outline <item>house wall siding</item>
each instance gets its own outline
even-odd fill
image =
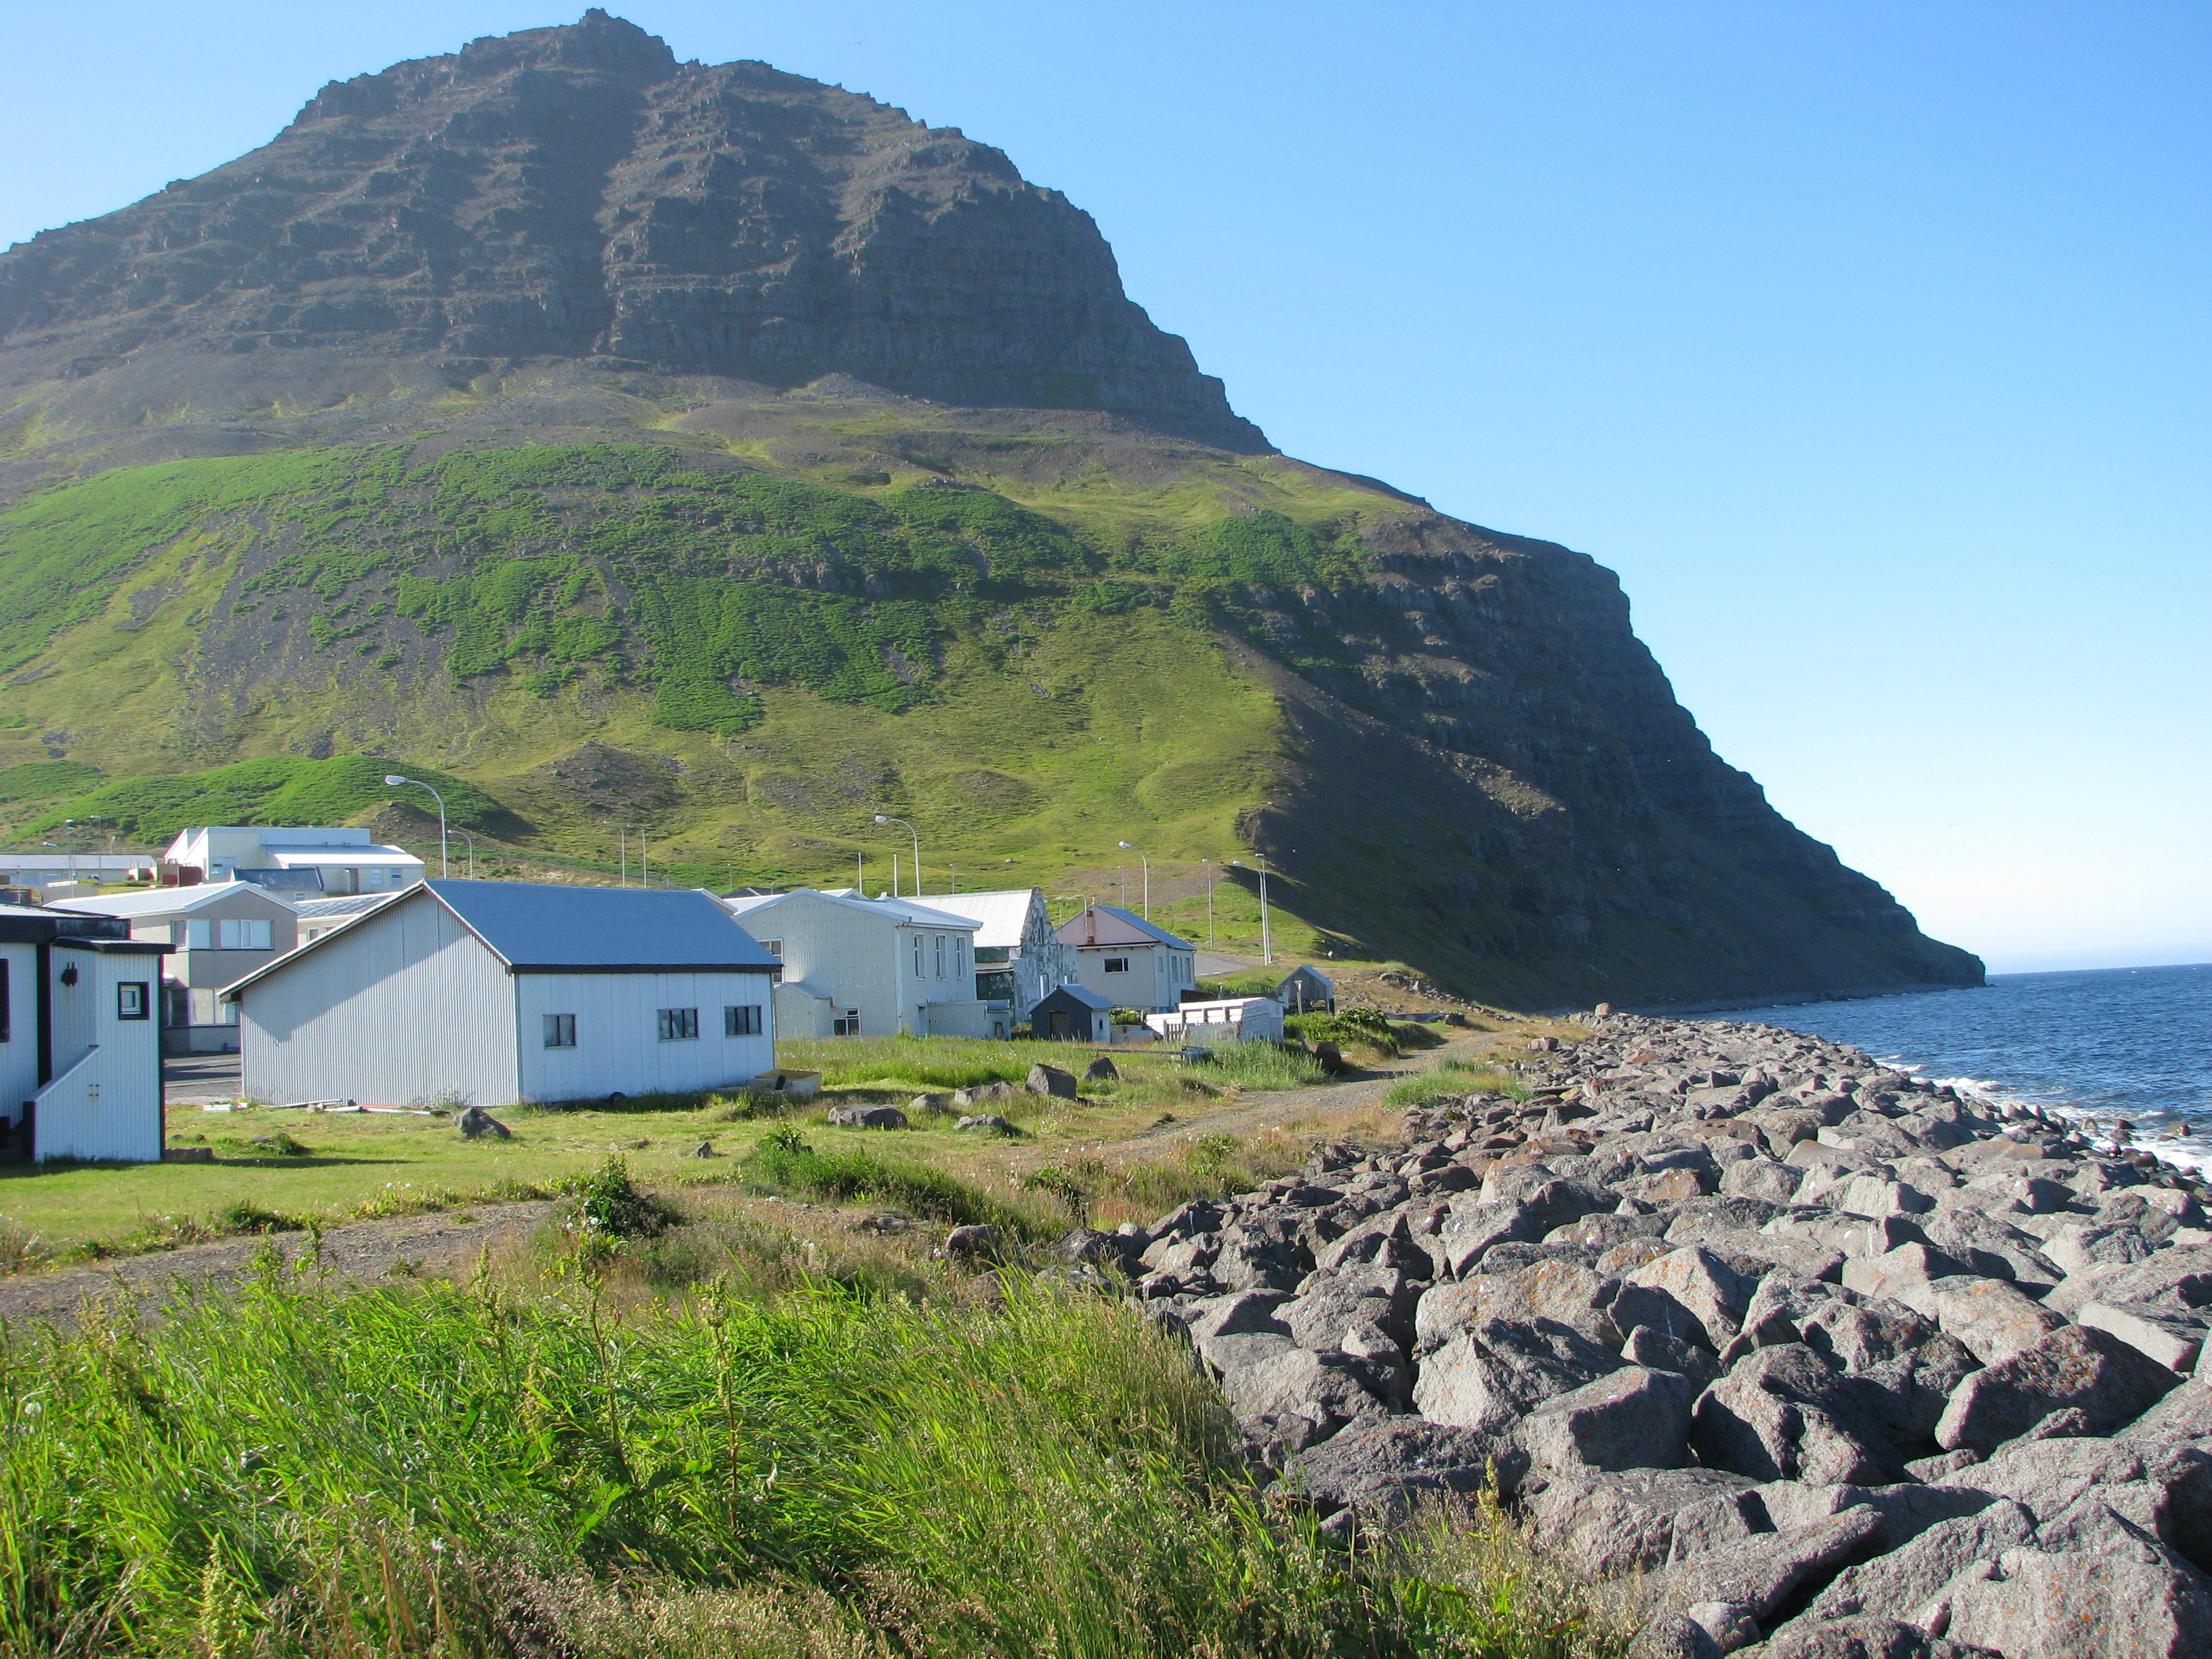
[[[366,1104],[401,1104],[450,1093],[489,1108],[517,1100],[520,1087],[514,986],[501,962],[442,906],[421,892],[394,902],[240,994],[243,1092],[267,1102],[350,1097]]]
[[[148,955],[109,955],[57,946],[52,952],[55,1079],[36,1096],[35,1158],[158,1163],[163,1154],[162,1093],[158,1024],[150,1015],[150,1000],[159,993],[161,957]],[[150,1017],[131,1021],[117,1018],[118,987],[127,981],[146,986]],[[76,984],[60,984],[60,975],[68,968],[76,969]]]
[[[515,975],[516,1036],[521,1071],[520,1098],[538,1103],[604,1097],[610,1093],[684,1092],[738,1085],[774,1067],[775,1022],[772,977],[764,973],[587,974],[525,974]],[[658,1036],[658,1011],[664,1008],[696,1008],[699,1034],[696,1039],[662,1042]],[[759,1006],[763,1031],[756,1036],[726,1037],[723,1034],[725,1006]],[[544,1043],[544,1016],[565,1013],[575,1017],[575,1047],[548,1049]]]
[[[9,1041],[0,1042],[0,1112],[12,1123],[20,1121],[23,1103],[32,1099],[37,1091],[37,946],[28,943],[0,943],[0,961],[6,964],[10,1014]]]

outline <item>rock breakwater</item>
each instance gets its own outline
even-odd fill
[[[2212,1239],[2200,1183],[2144,1152],[1884,1067],[1857,1050],[1771,1027],[1587,1016],[1587,1041],[1537,1040],[1511,1088],[1409,1111],[1397,1147],[1322,1146],[1301,1171],[1250,1194],[1183,1206],[1145,1231],[1075,1236],[1070,1254],[1122,1261],[1145,1307],[1184,1330],[1287,1498],[1315,1505],[1333,1533],[1387,1528],[1432,1495],[1475,1492],[1493,1479],[1544,1547],[1603,1580],[1637,1575],[1650,1602],[1638,1651],[1652,1656],[2145,1656],[2212,1650],[2212,1363],[2199,1364],[2212,1315]]]

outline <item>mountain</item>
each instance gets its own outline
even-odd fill
[[[878,811],[920,825],[933,868],[1097,890],[1124,841],[1146,848],[1169,919],[1196,926],[1203,859],[1267,854],[1290,949],[1404,962],[1498,1002],[1686,1001],[1979,981],[1982,968],[1771,810],[1754,781],[1718,760],[1633,632],[1617,580],[1582,554],[1456,521],[1387,486],[1281,456],[1122,291],[1111,252],[1086,215],[958,132],[761,64],[679,64],[659,40],[599,12],[325,88],[269,146],[112,215],[46,233],[0,256],[0,821],[17,830],[97,817],[143,836],[220,802],[234,817],[301,799],[373,809],[383,756],[468,785],[471,824],[544,854],[609,855],[637,828],[691,880],[822,878],[890,854]]]

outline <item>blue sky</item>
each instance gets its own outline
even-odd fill
[[[1759,778],[1780,808],[1997,970],[2212,960],[2212,744],[2208,208],[2212,203],[2212,8],[2149,3],[1359,4],[752,3],[641,0],[612,9],[702,60],[751,57],[860,90],[1006,149],[1029,178],[1067,191],[1113,240],[1129,289],[1289,453],[1388,479],[1477,523],[1566,542],[1621,573],[1639,628],[1722,754]],[[383,0],[373,7],[0,3],[0,243],[113,208],[266,140],[322,82],[574,13],[502,0]]]

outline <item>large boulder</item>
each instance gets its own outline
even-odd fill
[[[1943,1331],[1961,1341],[1984,1365],[2000,1364],[2035,1344],[2068,1322],[2006,1280],[1969,1275],[1955,1275],[1936,1279],[1916,1290],[1901,1293],[1900,1299],[1935,1320]]]
[[[1541,1321],[1529,1324],[1490,1319],[1462,1331],[1420,1364],[1413,1394],[1414,1407],[1431,1420],[1496,1433],[1510,1426],[1537,1406],[1620,1368],[1621,1361],[1613,1352],[1567,1327]]]
[[[2013,1659],[2198,1659],[2212,1650],[2212,1600],[2203,1576],[2182,1564],[2112,1554],[2049,1553],[2014,1547],[1954,1583],[1948,1592],[1949,1638],[1988,1648]]]
[[[1025,1083],[1026,1092],[1071,1100],[1078,1097],[1078,1082],[1073,1073],[1039,1061],[1033,1065],[1028,1073]]]
[[[1544,1319],[1573,1328],[1594,1342],[1616,1349],[1623,1338],[1607,1309],[1620,1286],[1573,1261],[1553,1258],[1505,1273],[1485,1272],[1431,1287],[1421,1295],[1414,1316],[1414,1344],[1422,1351],[1433,1351],[1461,1330],[1489,1318],[1528,1322]]]
[[[1285,1462],[1285,1475],[1290,1490],[1310,1500],[1325,1516],[1351,1508],[1384,1522],[1402,1515],[1423,1498],[1447,1494],[1472,1496],[1487,1486],[1494,1467],[1500,1482],[1510,1491],[1526,1460],[1507,1442],[1467,1429],[1402,1418],[1358,1421],[1322,1443],[1297,1453]]]
[[[1673,1468],[1687,1462],[1687,1435],[1696,1390],[1689,1378],[1678,1373],[1629,1365],[1541,1404],[1522,1421],[1515,1435],[1536,1465],[1548,1469],[1615,1472],[1635,1468]]]
[[[1895,1480],[1900,1472],[1895,1454],[1862,1424],[1850,1420],[1838,1395],[1842,1380],[1815,1352],[1800,1343],[1760,1348],[1742,1359],[1697,1401],[1689,1439],[1701,1462],[1763,1480],[1801,1480],[1820,1484],[1878,1485]]]
[[[1752,1480],[1723,1470],[1686,1468],[1608,1473],[1558,1471],[1523,1501],[1525,1516],[1539,1549],[1565,1560],[1586,1577],[1599,1581],[1653,1570],[1772,1529]]]
[[[1661,1607],[1679,1611],[1705,1603],[1721,1603],[1741,1609],[1746,1617],[1762,1623],[1808,1580],[1817,1582],[1872,1542],[1881,1532],[1881,1517],[1872,1505],[1858,1504],[1808,1526],[1761,1534],[1684,1559],[1654,1575],[1653,1584]]]
[[[1897,1548],[1846,1568],[1813,1602],[1805,1617],[1814,1621],[1871,1614],[1905,1620],[1923,1611],[1951,1581],[1978,1562],[1993,1559],[2004,1550],[2033,1541],[2036,1518],[2027,1508],[2009,1499],[1995,1498],[1977,1512],[1938,1522]]]
[[[470,1106],[460,1114],[456,1121],[456,1127],[461,1138],[471,1139],[487,1137],[501,1139],[511,1139],[511,1131],[501,1122],[478,1107]]]
[[[826,1121],[833,1126],[873,1129],[902,1129],[908,1127],[908,1121],[904,1112],[894,1106],[881,1104],[845,1104],[831,1107],[826,1115]]]
[[[1611,1311],[1614,1323],[1623,1328],[1641,1325],[1695,1342],[1718,1353],[1736,1336],[1753,1286],[1722,1257],[1695,1245],[1679,1249],[1629,1273]]]
[[[1418,1285],[1389,1267],[1360,1266],[1328,1274],[1315,1273],[1302,1284],[1298,1297],[1284,1304],[1280,1316],[1299,1346],[1319,1351],[1342,1349],[1345,1332],[1362,1322],[1373,1324],[1389,1335],[1401,1349],[1410,1347],[1413,1339]]]
[[[1934,1430],[1937,1443],[1948,1450],[1967,1446],[1985,1456],[2061,1409],[2075,1408],[2083,1414],[2088,1434],[2107,1434],[2142,1414],[2178,1382],[2174,1373],[2106,1332],[2075,1325],[2056,1331],[2008,1359],[1966,1377]]]
[[[1814,1621],[1808,1619],[1792,1621],[1755,1651],[1755,1659],[2005,1659],[1987,1649],[1967,1646],[1933,1635],[1921,1626],[1899,1620],[1876,1617],[1854,1617],[1834,1620]]]

